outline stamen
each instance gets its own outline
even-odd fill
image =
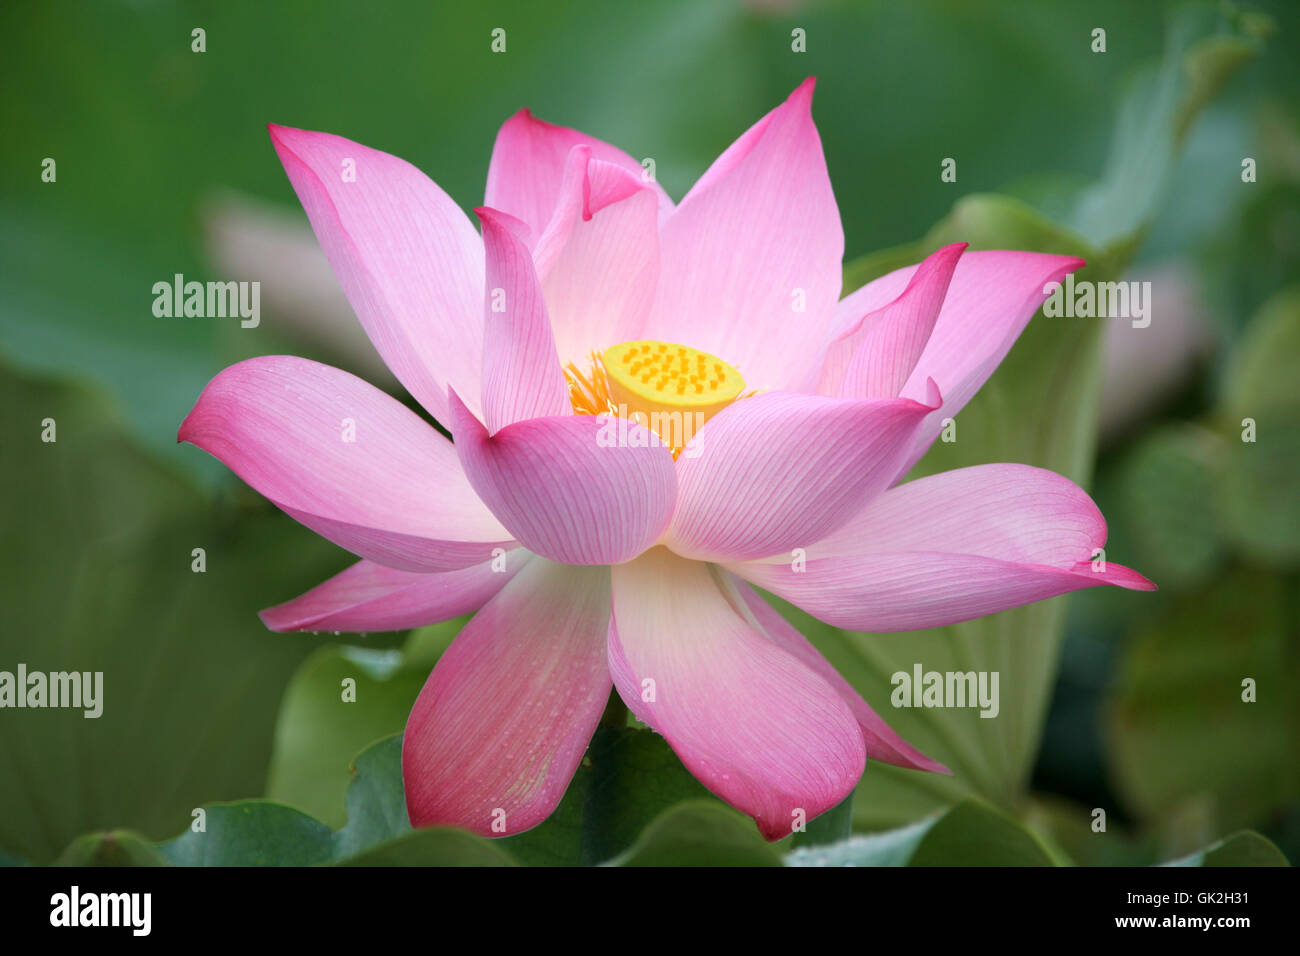
[[[636,416],[658,434],[677,457],[705,421],[733,401],[755,393],[746,391],[739,371],[716,356],[685,346],[651,340],[624,343],[590,353],[590,368],[585,372],[570,361],[564,370],[574,411],[579,414]]]

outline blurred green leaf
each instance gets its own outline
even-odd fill
[[[374,743],[358,754],[350,767],[350,779],[346,793],[346,824],[334,834],[333,854],[335,858],[347,858],[373,846],[403,837],[412,832],[405,803],[404,782],[401,769],[402,750],[401,735],[397,734]]]
[[[72,842],[54,862],[55,866],[100,867],[166,866],[170,863],[155,848],[137,834],[123,830],[114,830],[106,832],[87,834]]]
[[[1300,561],[1300,498],[1295,483],[1300,471],[1300,401],[1292,408],[1263,410],[1250,417],[1254,424],[1254,442],[1242,441],[1242,425],[1226,425],[1223,482],[1217,505],[1224,515],[1224,523],[1230,540],[1249,556],[1266,565],[1295,567]]]
[[[783,860],[786,866],[818,867],[869,866],[906,866],[939,817],[936,815],[902,827],[881,832],[858,834],[840,842],[821,846],[795,849]]]
[[[181,866],[307,866],[330,862],[333,848],[332,834],[328,826],[293,808],[271,801],[249,801],[203,807],[206,817],[203,832],[188,830],[172,840],[159,845],[159,851],[171,864]]]
[[[1168,866],[1193,867],[1240,867],[1245,866],[1284,867],[1290,865],[1286,858],[1274,844],[1259,834],[1251,831],[1243,831],[1234,834],[1186,857],[1164,864]]]
[[[351,755],[378,738],[400,731],[426,676],[402,673],[383,679],[369,675],[343,648],[320,648],[302,665],[287,687],[276,726],[267,790],[267,798],[289,804],[335,827],[345,821],[344,794],[348,780],[348,762]],[[356,701],[342,701],[341,683],[345,678],[356,681]]]
[[[484,866],[514,865],[515,861],[501,840],[491,841],[457,829],[447,828],[412,829],[406,809],[401,762],[401,737],[400,733],[370,746],[356,757],[352,781],[347,790],[347,824],[334,834],[333,859],[345,865],[442,866]]]
[[[7,867],[30,866],[31,864],[26,860],[1,848],[0,849],[0,867]]]
[[[1222,390],[1222,403],[1230,417],[1281,408],[1292,408],[1300,404],[1300,396],[1295,379],[1296,366],[1300,359],[1300,286],[1292,286],[1276,294],[1261,307],[1250,325],[1248,334],[1241,340],[1224,375]]]
[[[1163,587],[1184,588],[1196,585],[1220,568],[1222,520],[1216,501],[1217,478],[1224,464],[1225,453],[1222,440],[1210,430],[1186,424],[1148,432],[1118,466],[1116,506],[1107,516],[1109,526],[1123,528],[1121,536],[1133,549],[1122,562],[1142,569],[1143,573]]]
[[[596,861],[609,859],[629,846],[664,809],[688,800],[716,800],[685,768],[662,736],[648,729],[602,727],[598,731],[588,752],[592,781],[584,812],[584,843],[589,859]]]
[[[1240,568],[1187,595],[1163,615],[1140,626],[1125,648],[1108,711],[1106,729],[1115,783],[1128,806],[1150,822],[1173,818],[1181,805],[1194,800],[1208,799],[1211,833],[1165,834],[1177,850],[1189,850],[1213,833],[1261,823],[1272,810],[1300,796],[1300,770],[1294,758],[1295,742],[1300,739],[1300,703],[1293,691],[1300,679],[1300,662],[1295,653],[1293,620],[1289,620],[1283,581],[1258,569]],[[1256,701],[1244,701],[1244,680],[1254,681]]]
[[[0,401],[6,412],[0,444],[6,451],[0,493],[10,503],[0,518],[0,537],[15,544],[0,557],[0,598],[6,614],[0,633],[0,658],[10,670],[22,661],[30,671],[103,672],[102,716],[88,720],[76,709],[7,710],[0,742],[0,846],[35,863],[49,862],[78,834],[121,826],[157,840],[189,823],[191,810],[206,801],[227,801],[263,792],[271,734],[282,687],[312,646],[310,638],[269,634],[255,615],[258,610],[300,592],[340,567],[343,553],[260,502],[244,509],[232,501],[215,508],[196,488],[166,471],[123,436],[121,424],[95,391],[27,379],[0,365]],[[194,548],[205,549],[206,572],[192,572]],[[40,440],[46,418],[55,420],[57,442]]]
[[[411,708],[432,669],[431,645],[442,646],[462,628],[464,617],[414,632],[403,650],[380,650],[351,646],[321,648],[303,663],[287,687],[276,725],[267,794],[270,799],[288,803],[333,826],[341,826],[346,816],[343,796],[349,780],[348,768],[351,757],[375,740],[402,731]],[[355,680],[355,700],[343,701],[341,691],[343,679]]]
[[[161,319],[152,316],[152,284],[179,272],[195,273],[197,265],[191,255],[153,271],[159,274],[141,276],[141,262],[123,236],[97,236],[63,227],[6,203],[0,206],[0,255],[7,264],[0,276],[0,335],[4,360],[34,373],[55,376],[77,375],[98,386],[121,409],[134,438],[189,473],[201,474],[211,481],[220,477],[220,466],[206,455],[183,454],[175,448],[175,431],[205,382],[217,371],[212,360],[217,321],[239,320]],[[69,263],[76,263],[75,278],[67,277]]]
[[[837,843],[849,838],[853,829],[853,795],[851,792],[841,803],[808,822],[805,831],[795,833],[791,838],[791,846],[796,847],[814,846]]]
[[[1001,866],[1051,866],[1059,865],[1039,836],[995,810],[976,801],[968,800],[951,809],[936,822],[909,860],[909,866],[991,865]]]
[[[499,841],[489,841],[466,832],[452,829],[432,828],[412,832],[405,836],[370,848],[356,855],[342,859],[339,865],[348,866],[512,866],[518,865],[512,857],[499,847]]]
[[[1261,50],[1258,36],[1224,32],[1236,28],[1209,4],[1186,4],[1173,9],[1163,59],[1159,65],[1147,68],[1132,82],[1120,106],[1105,171],[1099,182],[1082,194],[1067,223],[1095,244],[1104,248],[1137,235],[1153,220],[1180,146],[1196,117],[1231,77]]]
[[[1300,361],[1300,288],[1292,287],[1276,295],[1263,305],[1239,345],[1224,378],[1219,427],[1224,438],[1225,464],[1220,505],[1226,516],[1227,529],[1234,543],[1263,563],[1293,565],[1300,559],[1300,495],[1296,494],[1295,479],[1300,472],[1300,391],[1296,386],[1296,368]],[[1248,427],[1254,440],[1245,440]]]
[[[655,818],[627,851],[605,865],[614,866],[781,866],[781,857],[758,834],[752,822],[729,808],[713,803],[689,801],[678,804]]]
[[[907,826],[884,832],[858,835],[840,843],[797,849],[787,856],[785,862],[789,866],[1053,866],[1059,864],[1037,835],[980,801],[966,800],[948,810]]]
[[[1090,807],[1051,794],[1035,793],[1031,797],[1021,820],[1024,825],[1040,837],[1058,859],[1082,866],[1146,866],[1154,864],[1159,859],[1158,842],[1150,832],[1134,832],[1111,807]],[[1095,830],[1097,809],[1106,810],[1105,830]]]
[[[932,249],[926,245],[926,241],[922,239],[859,256],[845,263],[843,271],[842,288],[846,295],[871,281],[898,269],[919,263]]]
[[[159,847],[160,854],[175,865],[242,865],[271,866],[333,864],[360,865],[513,865],[514,861],[500,843],[452,828],[411,829],[406,810],[401,769],[401,738],[398,734],[375,743],[357,755],[346,797],[347,823],[337,831],[296,809],[264,800],[206,807],[206,829],[199,833],[192,829]]]

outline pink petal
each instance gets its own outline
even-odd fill
[[[584,753],[609,697],[610,683],[603,649],[611,605],[608,568],[572,568],[534,558],[473,618],[440,659],[414,705],[403,737],[403,773],[409,818],[414,826],[454,825],[484,836],[508,836],[542,823],[558,804]]]
[[[804,569],[785,559],[732,564],[731,570],[831,624],[860,631],[899,631],[939,626],[967,620],[1086,587],[1110,584],[1132,589],[1151,590],[1155,586],[1136,572],[1106,560],[1103,571],[1090,560],[1106,539],[1105,521],[1088,495],[1070,481],[1051,472],[1023,465],[994,464],[951,471],[905,483],[880,495],[838,532],[807,548]]]
[[[808,820],[839,803],[855,787],[865,764],[864,738],[851,710],[837,691],[802,661],[780,647],[737,613],[739,597],[719,590],[727,585],[706,564],[685,560],[657,547],[634,561],[613,567],[614,611],[609,634],[609,667],[619,694],[635,715],[663,735],[689,770],[724,801],[755,818],[761,832],[771,841],[788,835],[802,810]]]
[[[654,297],[658,278],[658,195],[642,178],[615,164],[592,158],[589,146],[579,145],[570,150],[556,208],[533,252],[562,360],[586,367],[591,352],[638,338]]]
[[[462,464],[471,485],[505,525],[528,550],[567,564],[610,564],[630,559],[654,542],[668,523],[676,493],[676,480],[671,453],[638,424],[626,423],[627,445],[609,445],[601,435],[606,428],[604,416],[576,415],[530,419],[512,424],[491,436],[452,392],[451,425]]]
[[[1044,285],[1059,280],[1086,264],[1079,258],[1014,251],[965,252],[956,265],[938,318],[924,350],[900,394],[918,399],[930,378],[937,383],[944,400],[917,432],[912,450],[904,460],[895,479],[901,479],[922,456],[942,430],[943,419],[955,417],[997,367],[1045,299]],[[846,297],[836,309],[834,340],[865,316],[895,299],[907,285],[919,267],[913,266],[883,276]]]
[[[267,356],[247,360],[225,369],[210,382],[178,432],[178,440],[191,442],[223,461],[253,488],[304,525],[358,555],[395,568],[416,571],[446,571],[481,563],[498,547],[511,547],[511,537],[481,502],[462,473],[452,444],[405,406],[351,374],[309,360],[288,356]]]
[[[967,244],[960,243],[947,246],[930,255],[916,270],[903,293],[889,304],[864,316],[830,346],[822,371],[820,393],[845,397],[897,397],[922,354],[937,320],[955,267]]]
[[[646,336],[687,345],[714,354],[737,367],[751,388],[778,389],[801,383],[814,368],[830,328],[840,287],[843,234],[819,138],[811,116],[813,82],[810,78],[720,157],[664,224],[660,236],[661,274],[658,297],[646,324]]]
[[[596,159],[628,170],[641,179],[643,166],[619,149],[576,130],[553,125],[535,118],[528,109],[522,109],[502,125],[495,142],[487,179],[485,205],[505,211],[528,224],[535,235],[540,236],[550,220],[559,197],[566,160],[574,146],[585,145]],[[667,211],[673,204],[657,183],[648,180],[647,185],[654,193],[658,204]]]
[[[404,386],[436,419],[445,420],[448,385],[478,404],[482,339],[481,308],[484,271],[482,243],[460,208],[424,174],[403,160],[333,135],[270,125],[271,139],[343,290],[381,356]]]
[[[473,567],[441,573],[425,573],[396,570],[364,559],[292,601],[261,611],[259,615],[269,629],[280,632],[305,630],[366,633],[410,629],[436,623],[476,611],[495,595],[530,558],[527,552],[517,548]]]
[[[801,633],[797,630],[774,608],[751,588],[733,576],[732,582],[761,631],[783,649],[803,662],[838,692],[851,709],[862,730],[867,757],[899,767],[950,774],[948,767],[923,754],[894,731]]]
[[[475,211],[482,223],[486,258],[486,292],[484,327],[482,404],[487,428],[493,435],[505,426],[524,419],[572,414],[566,382],[557,355],[546,306],[529,249],[514,230],[526,228],[511,216],[481,207]]]
[[[737,401],[707,422],[694,438],[696,449],[689,448],[677,459],[678,504],[666,543],[680,554],[702,560],[751,559],[808,546],[839,527],[892,479],[902,456],[910,449],[912,432],[938,402],[935,395],[928,406],[906,399],[841,399],[787,392],[771,392]]]

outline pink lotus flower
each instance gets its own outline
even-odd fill
[[[1090,497],[1062,476],[1017,464],[990,464],[897,484],[997,366],[1044,298],[1043,286],[1084,264],[1073,257],[947,247],[840,300],[843,234],[811,108],[811,78],[729,147],[676,207],[631,156],[586,135],[518,113],[502,126],[490,161],[481,236],[447,195],[409,163],[333,135],[271,126],[271,138],[333,269],[377,350],[414,398],[455,435],[454,446],[413,411],[352,375],[298,357],[264,356],[225,369],[206,388],[178,435],[213,454],[289,515],[363,559],[299,598],[261,613],[271,630],[375,631],[411,628],[477,611],[432,672],[405,727],[403,767],[411,823],[456,825],[487,836],[521,832],[546,819],[562,797],[614,688],[635,715],[664,736],[689,770],[722,799],[753,817],[768,840],[788,834],[799,810],[810,819],[846,798],[870,758],[917,770],[947,771],[904,741],[750,585],[770,590],[836,626],[873,632],[918,629],[964,620],[1097,584],[1154,587],[1131,569],[1089,563],[1107,528]],[[662,427],[673,413],[705,423],[690,445]]]

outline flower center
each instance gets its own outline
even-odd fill
[[[671,447],[675,458],[707,419],[741,396],[746,384],[737,369],[714,355],[682,345],[644,339],[616,345],[592,354],[591,370],[584,374],[571,362],[565,369],[572,405],[578,414],[610,413],[642,422]]]

